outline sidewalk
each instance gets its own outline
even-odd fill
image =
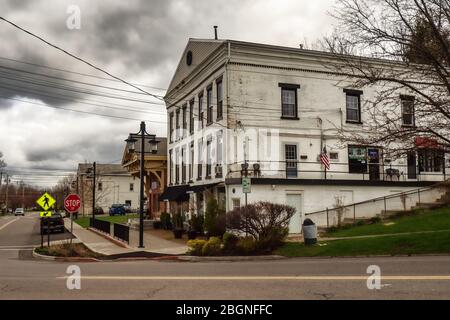
[[[186,253],[188,249],[187,245],[183,245],[177,242],[164,239],[151,234],[149,231],[144,231],[144,244],[145,248],[142,251],[165,254],[177,255],[181,255]],[[139,240],[139,234],[138,230],[134,230],[130,229],[130,246],[138,250]]]
[[[113,255],[133,252],[136,250],[121,247],[117,245],[103,237],[83,228],[74,222],[73,225],[73,235],[91,250],[91,251],[105,255]],[[66,229],[70,231],[70,226],[71,224],[70,219],[64,219]]]
[[[146,232],[144,232],[144,244],[145,248],[138,248],[139,238],[138,231],[130,229],[130,243],[128,248],[121,247],[106,238],[99,235],[87,229],[83,228],[74,222],[73,225],[73,235],[87,246],[91,251],[106,255],[116,255],[140,252],[145,252],[161,254],[176,255],[181,255],[187,253],[188,247],[179,243],[157,237]],[[70,220],[65,218],[65,226],[70,232]]]

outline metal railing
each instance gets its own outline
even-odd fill
[[[110,222],[102,220],[90,218],[90,226],[95,229],[99,230],[105,233],[110,234],[111,232]]]
[[[340,226],[344,224],[355,223],[361,220],[367,220],[376,217],[386,218],[393,214],[409,211],[421,205],[439,205],[438,200],[447,195],[446,202],[450,194],[450,180],[448,180],[431,186],[381,197],[346,205],[339,205],[332,208],[327,208],[324,210],[306,213],[304,216],[310,219],[319,227],[331,227]]]
[[[128,243],[129,243],[129,226],[121,224],[115,223],[113,225],[113,231],[114,237],[118,238]]]
[[[340,180],[386,181],[445,181],[449,176],[450,170],[450,166],[442,167],[438,171],[430,172],[426,172],[419,166],[411,166],[399,164],[375,163],[367,163],[362,166],[357,164],[337,162],[331,162],[330,166],[330,170],[325,171],[320,161],[295,161],[290,160],[286,161],[247,161],[250,165],[248,171],[249,177],[258,176],[253,172],[251,164],[259,164],[258,177],[267,178],[280,178],[317,179]],[[241,164],[244,162],[236,162],[228,166],[228,178],[241,177]]]

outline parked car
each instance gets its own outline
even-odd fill
[[[125,208],[123,204],[114,204],[110,207],[109,211],[109,215],[111,216],[118,215],[125,215],[126,213],[126,212]]]
[[[16,208],[15,212],[14,213],[15,216],[20,216],[18,215],[24,216],[24,209],[22,208]]]
[[[40,224],[41,232],[41,233],[45,233],[57,231],[63,233],[65,232],[64,221],[62,216],[58,213],[53,213],[51,217],[45,218],[41,218]]]
[[[103,215],[104,213],[104,211],[102,207],[96,207],[95,210],[95,214],[98,215]]]
[[[132,212],[131,205],[125,204],[124,206],[126,214],[127,213],[131,213]]]

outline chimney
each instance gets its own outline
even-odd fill
[[[214,28],[215,40],[218,40],[218,36],[217,31],[218,26],[214,26]]]

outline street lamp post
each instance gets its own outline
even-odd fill
[[[151,148],[149,153],[155,154],[157,151],[157,146],[159,142],[156,139],[156,135],[149,134],[146,130],[146,126],[144,120],[140,124],[140,132],[133,134],[129,134],[129,137],[124,141],[127,142],[128,150],[131,153],[135,151],[135,144],[138,140],[138,137],[141,141],[140,150],[140,212],[139,221],[140,219],[139,228],[139,248],[144,248],[144,241],[143,237],[144,225],[143,227],[144,219],[144,178],[145,166],[144,162],[145,150],[145,139],[149,139],[149,141]]]
[[[92,217],[93,223],[95,220],[95,211],[96,187],[96,162],[93,162],[93,167],[88,169],[88,173],[92,173],[93,182],[92,187]]]

